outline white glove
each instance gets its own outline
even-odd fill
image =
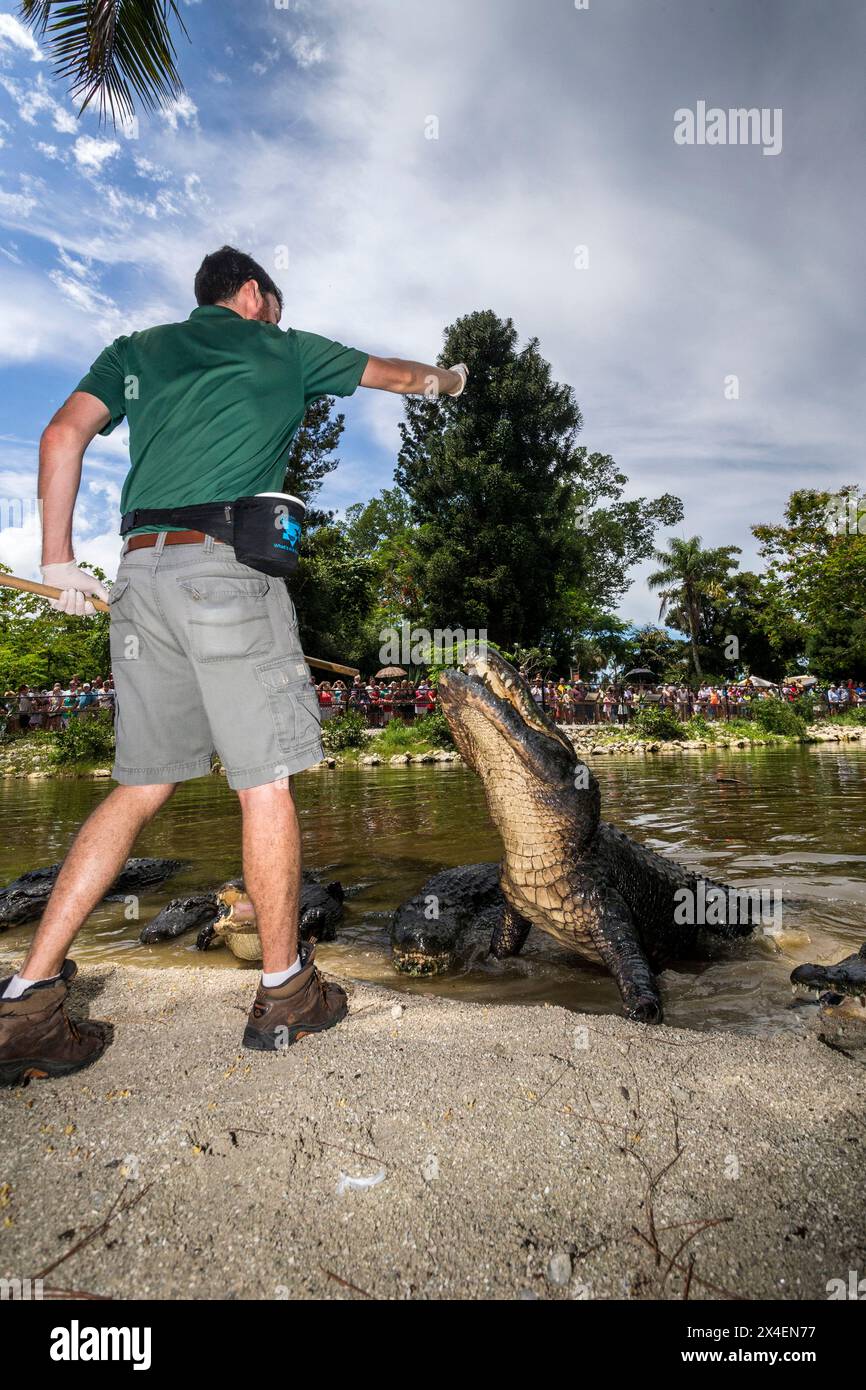
[[[468,378],[468,368],[464,362],[453,366],[447,369],[458,374],[461,378],[461,383],[458,389],[447,394],[454,398],[459,397],[464,391]]]
[[[43,583],[63,590],[58,599],[48,599],[50,606],[56,610],[71,616],[93,616],[96,611],[86,596],[95,596],[107,602],[109,598],[109,592],[102,583],[93,576],[77,567],[74,561],[51,564],[41,567]]]

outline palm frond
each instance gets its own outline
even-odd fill
[[[79,114],[97,100],[101,119],[128,121],[135,113],[136,99],[147,111],[166,106],[184,91],[170,26],[175,20],[186,38],[188,34],[175,0],[21,0],[20,15],[46,44],[58,77],[69,83],[70,96],[81,102]]]

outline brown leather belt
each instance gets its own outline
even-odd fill
[[[195,530],[163,532],[166,545],[177,544],[194,544],[203,543],[207,538],[205,533]],[[158,539],[160,533],[142,533],[130,537],[127,543],[127,551],[154,546]],[[218,540],[217,543],[224,543]]]

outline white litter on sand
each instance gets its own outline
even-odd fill
[[[357,1177],[341,1172],[335,1193],[340,1197],[349,1191],[363,1191],[371,1189],[381,1183],[386,1178],[386,1171],[384,1167],[376,1173],[367,1177]]]

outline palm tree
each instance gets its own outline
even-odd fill
[[[739,564],[733,557],[741,552],[738,546],[726,546],[703,550],[700,536],[695,536],[689,539],[671,538],[668,543],[668,552],[656,551],[654,557],[660,568],[647,578],[649,589],[659,591],[660,599],[659,621],[668,613],[680,619],[689,637],[695,674],[699,681],[703,678],[698,649],[698,638],[704,603],[722,601],[727,597],[726,584],[731,570]]]
[[[188,35],[175,0],[21,0],[20,17],[39,35],[54,62],[57,76],[68,82],[71,98],[81,101],[80,114],[94,99],[98,101],[101,120],[110,115],[112,122],[129,122],[134,115],[136,97],[148,111],[167,105],[181,94],[184,88],[176,65],[176,53],[171,33],[171,21],[177,21],[184,36]]]

